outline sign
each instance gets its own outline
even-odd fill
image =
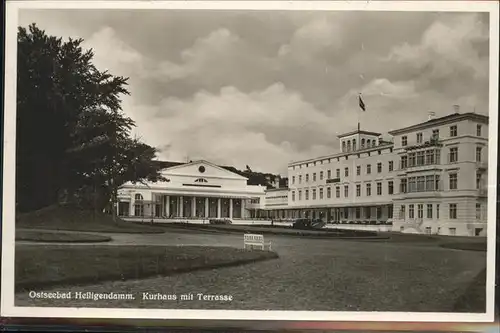
[[[257,234],[244,234],[244,248],[247,249],[259,248],[261,250],[266,250],[271,251],[271,242],[265,242],[264,237],[263,235]]]
[[[326,181],[327,185],[329,183],[335,183],[340,182],[340,178],[335,178],[331,179],[327,179]]]

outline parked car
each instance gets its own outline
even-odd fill
[[[209,224],[224,225],[232,224],[232,221],[229,219],[210,219],[209,222]]]
[[[305,230],[318,229],[323,228],[325,224],[325,222],[319,219],[314,219],[300,218],[293,221],[292,228],[297,229]]]

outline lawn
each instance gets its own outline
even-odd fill
[[[100,212],[69,207],[51,206],[40,210],[16,216],[16,228],[31,229],[63,230],[97,232],[120,233],[163,233],[164,229],[146,225],[133,224],[122,220],[118,218],[115,222],[111,216]]]
[[[15,261],[15,271],[16,291],[47,287],[52,286],[90,284],[105,281],[136,279],[160,275],[167,275],[196,270],[229,266],[277,258],[277,254],[273,252],[255,251],[248,251],[234,248],[189,246],[185,247],[167,246],[93,246],[32,245],[28,246],[16,246]]]
[[[104,242],[111,241],[111,237],[99,235],[83,233],[71,233],[59,231],[29,230],[16,230],[16,241],[44,242],[72,243]]]

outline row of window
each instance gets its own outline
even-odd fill
[[[388,171],[390,172],[394,171],[394,162],[389,160],[388,165]],[[383,166],[381,162],[377,162],[377,173],[382,173],[383,169]],[[372,173],[371,164],[367,164],[365,169],[367,175]],[[356,175],[361,176],[361,166],[356,166]],[[349,167],[344,167],[344,176],[347,177],[349,176]],[[323,180],[325,175],[323,171],[319,171],[319,181]],[[329,169],[326,174],[326,179],[332,179],[332,173]],[[340,178],[341,174],[341,170],[336,168],[336,178]],[[312,181],[315,182],[317,181],[317,173],[312,173]],[[305,181],[306,183],[310,181],[309,174],[305,174]],[[301,184],[303,179],[302,180],[302,175],[298,175],[298,183]],[[296,184],[296,176],[292,176],[292,184]]]
[[[424,204],[408,204],[408,219],[424,219]],[[440,204],[425,204],[425,218],[428,219],[440,219]],[[458,219],[458,204],[454,203],[450,203],[448,206],[448,219]],[[399,219],[406,220],[406,205],[401,205],[399,212]],[[482,219],[482,211],[480,203],[476,203],[476,219]],[[435,207],[435,212],[434,209],[434,205]]]
[[[341,156],[328,158],[321,160],[310,162],[305,163],[292,166],[292,170],[294,170],[297,168],[301,169],[303,167],[307,168],[308,167],[313,166],[317,166],[318,164],[331,163],[335,158],[337,162],[339,162],[341,157],[347,160],[349,159],[349,155],[343,155],[345,156]],[[361,158],[363,154],[366,154],[367,156],[371,156],[371,152],[367,152],[363,153],[358,153],[356,157]],[[394,148],[390,147],[389,148],[387,148],[391,154],[392,153]],[[378,155],[381,155],[383,149],[379,149],[378,151],[377,149]]]
[[[401,170],[410,167],[429,165],[440,164],[440,159],[441,157],[439,149],[430,149],[411,153],[401,156],[400,166]],[[458,162],[458,147],[450,147],[448,154],[448,163],[454,163]],[[478,145],[475,152],[475,162],[482,162],[482,153],[483,147]]]
[[[344,152],[358,149],[356,139],[352,139],[352,147],[351,144],[351,140],[348,140],[342,141],[342,152]],[[370,140],[372,139],[366,139],[366,140],[362,137],[361,142],[359,149],[363,149],[367,148],[374,147],[378,144],[376,139]]]
[[[449,137],[457,137],[458,135],[458,129],[457,125],[453,125],[449,127]],[[417,144],[420,144],[424,142],[424,137],[422,132],[418,132],[420,133],[416,133],[416,140]],[[431,139],[435,140],[439,139],[439,129],[433,129]],[[476,136],[482,137],[482,125],[478,124],[477,123],[476,130]],[[407,146],[408,144],[408,137],[406,136],[402,136],[401,139],[401,145],[403,146]]]
[[[318,199],[317,194],[319,194],[319,200],[324,199],[324,194],[326,193],[326,198],[328,199],[332,198],[332,187],[326,187],[326,191],[324,191],[324,188],[315,189],[309,190],[297,190],[298,197],[296,199],[296,191],[292,191],[292,201],[310,200],[309,194],[312,193],[312,200]],[[387,186],[387,194],[394,194],[394,181],[388,181]],[[376,182],[376,195],[383,195],[383,187],[382,182]],[[365,190],[366,196],[372,196],[372,184],[368,182],[365,186]],[[341,186],[335,186],[335,197],[340,199],[341,195]],[[356,196],[359,197],[361,196],[361,184],[356,184]],[[349,185],[344,185],[344,197],[349,197]],[[302,195],[304,192],[304,198]]]

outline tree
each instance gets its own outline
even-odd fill
[[[156,153],[156,149],[130,137],[130,131],[135,124],[133,120],[123,115],[120,96],[129,94],[126,88],[128,79],[98,70],[92,63],[93,51],[81,49],[82,39],[64,41],[60,38],[48,36],[34,24],[27,29],[20,27],[18,33],[17,141],[16,166],[16,202],[20,211],[28,211],[56,203],[74,204],[88,208],[101,209],[110,201],[118,186],[127,181],[160,180],[159,167],[152,160]]]

